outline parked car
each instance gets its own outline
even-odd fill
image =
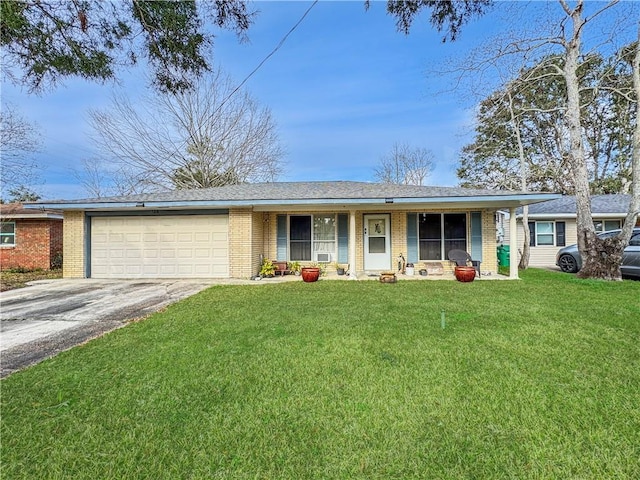
[[[622,275],[626,277],[632,277],[640,279],[640,228],[634,228],[629,244],[624,250],[621,268]],[[572,273],[578,272],[582,266],[582,260],[577,245],[570,245],[559,250],[556,256],[556,264],[563,272]],[[599,237],[604,238],[613,237],[621,231],[619,229],[605,232],[598,234]]]

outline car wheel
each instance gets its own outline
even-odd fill
[[[559,257],[559,266],[562,271],[566,273],[573,273],[577,272],[577,260],[571,255],[567,254]]]

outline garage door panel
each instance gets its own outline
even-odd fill
[[[141,278],[148,277],[162,278],[183,277],[229,277],[228,258],[228,217],[223,215],[183,215],[179,216],[147,217],[143,216],[127,217],[92,217],[91,254],[91,276],[98,278],[121,277]]]
[[[173,244],[177,241],[177,237],[175,234],[171,234],[163,233],[164,234],[160,234],[159,239],[160,243],[168,243]],[[165,227],[168,228],[173,228],[171,227]]]
[[[163,259],[171,259],[175,258],[176,254],[175,250],[171,249],[163,248],[160,252],[160,257]]]
[[[157,270],[159,276],[164,277],[172,277],[179,273],[178,269],[176,265],[170,265],[164,264],[159,266]]]
[[[186,259],[193,259],[194,255],[193,254],[193,250],[191,249],[179,249],[177,253],[177,258],[181,260]]]

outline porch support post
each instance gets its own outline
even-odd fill
[[[356,213],[354,209],[349,212],[349,246],[348,250],[349,270],[349,280],[357,280],[356,269],[357,271],[356,254]]]
[[[509,218],[510,225],[509,246],[510,244],[509,254],[510,270],[509,277],[513,279],[518,279],[518,258],[517,251],[518,253],[517,236],[517,230],[516,207],[512,207],[510,210],[510,220]]]

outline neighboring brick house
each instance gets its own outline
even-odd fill
[[[261,257],[282,261],[314,262],[347,265],[352,276],[394,270],[401,255],[418,269],[438,266],[451,269],[447,253],[452,249],[463,249],[482,262],[482,272],[497,272],[495,214],[500,208],[512,212],[514,234],[516,207],[561,197],[551,193],[494,191],[457,188],[330,181],[244,184],[197,190],[187,190],[117,197],[45,202],[26,205],[30,208],[56,208],[64,211],[64,278],[89,278],[249,278],[259,271]],[[517,268],[512,268],[509,275],[517,278]]]
[[[0,219],[1,223],[0,238],[0,268],[4,270],[9,268],[48,269],[61,266],[63,246],[63,216],[61,211],[49,209],[25,209],[22,204],[0,204]]]

